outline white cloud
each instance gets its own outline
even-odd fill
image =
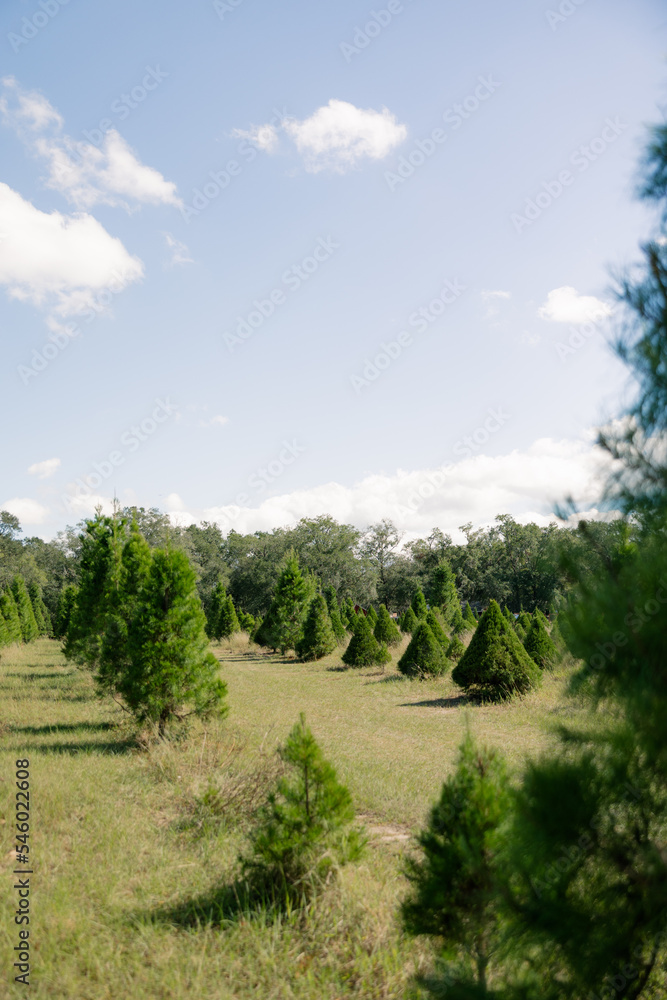
[[[0,109],[4,124],[14,128],[31,151],[49,162],[49,173],[46,181],[47,187],[59,191],[78,209],[88,209],[99,203],[129,207],[125,198],[140,203],[182,205],[174,183],[166,180],[159,171],[140,162],[134,152],[114,128],[105,133],[101,149],[87,142],[77,141],[63,133],[63,119],[44,96],[35,91],[24,91],[12,77],[2,80],[4,91],[0,99]]]
[[[555,519],[552,507],[570,493],[591,510],[600,494],[607,458],[588,440],[557,440],[546,438],[534,442],[528,449],[494,457],[482,455],[466,458],[442,468],[370,475],[350,487],[333,482],[268,498],[254,507],[239,508],[233,504],[197,510],[179,508],[179,523],[207,520],[218,522],[224,531],[232,529],[245,533],[293,524],[300,518],[327,513],[339,521],[362,527],[389,516],[402,531],[425,536],[435,525],[460,539],[459,526],[470,521],[477,525],[491,523],[497,513],[510,513],[519,520],[534,520],[546,524]]]
[[[180,496],[176,493],[170,493],[165,499],[165,507],[169,513],[174,513],[182,511],[185,506]]]
[[[483,290],[481,293],[484,301],[492,299],[511,299],[511,293],[507,291],[499,290]]]
[[[198,424],[202,427],[217,426],[224,426],[229,422],[229,418],[226,416],[220,415],[216,415],[208,419],[201,419]]]
[[[385,108],[380,111],[358,108],[349,102],[332,99],[327,104],[319,108],[309,117],[301,121],[288,118],[282,120],[280,127],[294,142],[299,152],[303,157],[306,170],[313,173],[326,169],[341,173],[356,166],[363,159],[382,159],[407,137],[407,126],[398,123],[395,115]],[[234,134],[250,139],[258,146],[268,152],[274,152],[278,145],[278,131],[274,125],[263,125],[247,131],[235,130]]]
[[[549,292],[546,301],[538,310],[538,316],[543,319],[551,321],[578,324],[589,322],[597,322],[611,315],[613,310],[610,306],[593,296],[580,295],[575,288],[568,286],[562,286]]]
[[[32,464],[27,470],[29,474],[34,475],[41,479],[44,479],[49,477],[55,473],[61,464],[60,458],[53,458],[44,461]]]
[[[164,236],[166,245],[172,252],[171,260],[169,262],[169,266],[182,265],[180,264],[194,263],[193,259],[188,248],[185,244],[173,237],[171,233],[163,231],[162,235]]]
[[[7,235],[0,245],[0,284],[7,285],[10,296],[39,305],[48,304],[60,316],[74,315],[90,307],[95,300],[96,293],[108,288],[118,291],[143,276],[143,265],[139,258],[130,256],[120,240],[111,236],[98,221],[88,214],[65,216],[56,211],[49,213],[42,212],[5,184],[0,182],[0,225]]]
[[[4,502],[1,506],[1,509],[6,510],[13,514],[18,518],[22,525],[41,525],[48,517],[50,512],[49,509],[31,498],[14,498]]]

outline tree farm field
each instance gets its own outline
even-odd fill
[[[193,721],[163,741],[143,730],[110,698],[98,699],[90,673],[65,661],[58,642],[47,639],[2,651],[0,720],[2,871],[8,892],[2,894],[1,946],[3,967],[11,969],[19,939],[15,922],[14,827],[16,759],[30,759],[30,937],[33,997],[84,1000],[215,998],[388,998],[410,996],[410,977],[431,965],[432,947],[425,939],[410,939],[400,931],[397,910],[407,887],[400,864],[453,765],[467,725],[481,744],[501,748],[517,778],[527,757],[550,749],[558,723],[584,712],[562,695],[568,665],[545,674],[540,688],[507,704],[470,705],[449,677],[423,681],[406,679],[395,668],[408,640],[404,638],[386,668],[344,669],[339,650],[314,664],[266,653],[239,634],[213,647],[229,690],[230,713],[223,722]],[[350,865],[308,907],[268,920],[264,914],[221,921],[215,898],[234,880],[236,860],[253,812],[278,776],[280,764],[275,751],[302,712],[322,749],[352,793],[358,821],[365,826],[369,844],[361,861]],[[22,986],[7,979],[7,996],[23,996]]]

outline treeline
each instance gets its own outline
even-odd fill
[[[447,566],[453,572],[458,599],[478,612],[492,600],[516,613],[537,607],[546,614],[561,606],[573,580],[574,568],[594,575],[618,542],[619,523],[583,522],[576,528],[518,524],[510,515],[499,515],[491,528],[475,529],[469,524],[461,526],[467,541],[458,544],[436,527],[427,538],[414,540],[401,547],[401,534],[388,518],[362,531],[325,515],[301,519],[295,526],[243,535],[233,530],[224,538],[218,525],[205,522],[187,527],[174,526],[160,510],[128,507],[118,512],[136,525],[150,548],[168,548],[184,552],[196,573],[198,594],[210,620],[221,591],[232,599],[236,612],[250,617],[241,625],[250,632],[252,619],[263,618],[268,613],[281,572],[290,553],[294,553],[303,572],[314,579],[323,593],[332,589],[339,604],[350,602],[364,607],[384,605],[391,613],[404,614],[418,589],[423,591],[429,604],[438,605],[442,574]],[[4,510],[0,515],[0,588],[7,587],[18,574],[31,586],[39,587],[57,638],[65,634],[72,597],[72,588],[80,583],[82,543],[86,528],[85,521],[60,533],[50,543],[35,537],[22,539],[18,519]],[[595,546],[586,543],[594,536]]]

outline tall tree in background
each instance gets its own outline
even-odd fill
[[[267,617],[270,621],[270,644],[284,655],[289,648],[295,650],[302,633],[303,626],[310,602],[315,592],[315,585],[312,578],[303,576],[299,568],[298,558],[292,551],[288,556],[278,581],[271,606]]]
[[[433,570],[430,576],[427,592],[430,606],[438,608],[442,612],[446,625],[452,621],[455,611],[460,609],[460,602],[456,587],[455,576],[447,560],[441,560]]]
[[[303,634],[296,647],[296,652],[301,660],[317,660],[333,652],[338,643],[332,627],[325,599],[322,595],[316,595],[311,601],[304,625]]]
[[[345,627],[342,621],[334,587],[331,585],[324,589],[324,595],[331,624],[336,640],[337,644],[344,642],[346,638],[346,632]]]

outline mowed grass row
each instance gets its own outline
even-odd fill
[[[338,654],[311,665],[264,654],[239,637],[216,648],[229,689],[230,716],[222,723],[193,723],[177,738],[159,744],[149,740],[113,700],[97,700],[90,674],[65,662],[58,643],[48,640],[4,652],[0,664],[0,769],[3,891],[0,903],[0,995],[24,996],[26,987],[13,983],[13,946],[18,944],[13,883],[15,759],[29,757],[31,776],[31,903],[32,997],[85,1000],[277,997],[281,998],[404,997],[412,972],[429,962],[429,943],[403,938],[395,914],[406,885],[400,873],[401,858],[453,764],[466,724],[484,742],[501,747],[518,772],[527,756],[550,746],[552,723],[561,719],[562,674],[547,675],[541,689],[520,702],[496,706],[468,706],[450,680],[407,681],[396,672],[395,661],[382,673],[375,668],[343,671]],[[275,746],[283,741],[301,711],[350,791],[371,838],[364,862],[348,868],[305,913],[293,913],[276,922],[249,918],[220,926],[214,905],[218,888],[231,882],[251,813],[276,773]],[[201,810],[201,795],[212,780],[229,806],[212,816]]]

